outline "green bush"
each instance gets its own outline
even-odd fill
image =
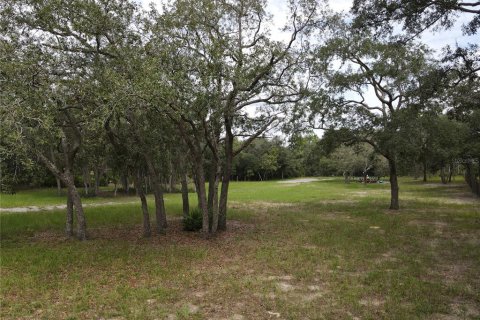
[[[188,217],[184,218],[183,222],[184,228],[184,230],[189,231],[197,231],[201,229],[202,229],[202,221],[203,223],[202,213],[200,209],[198,208],[194,208],[196,209],[191,210]]]

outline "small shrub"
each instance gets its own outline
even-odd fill
[[[189,231],[197,231],[201,229],[202,229],[202,221],[203,223],[202,213],[200,209],[198,208],[194,208],[196,209],[191,210],[188,217],[184,218],[183,222],[184,228],[184,230]]]

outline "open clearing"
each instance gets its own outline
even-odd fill
[[[14,214],[1,212],[1,319],[392,319],[480,319],[480,201],[461,183],[444,186],[434,183],[425,184],[405,179],[401,180],[401,209],[397,214],[387,210],[389,202],[388,185],[344,184],[341,179],[315,180],[282,184],[277,182],[240,182],[232,183],[228,231],[212,239],[205,240],[197,233],[183,232],[181,224],[181,199],[179,194],[166,194],[169,227],[166,235],[145,239],[141,237],[141,209],[135,197],[85,198],[90,240],[85,243],[63,237],[64,213],[61,208]],[[2,211],[29,206],[43,207],[64,205],[64,198],[55,195],[55,190],[42,189],[1,196]],[[149,196],[152,216],[154,203]],[[192,204],[196,197],[191,193]]]

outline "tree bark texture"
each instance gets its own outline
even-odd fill
[[[144,183],[143,174],[139,172],[134,176],[134,181],[136,192],[139,198],[140,198],[142,211],[143,221],[143,236],[146,237],[150,237],[151,235],[150,215],[149,215],[147,202],[145,194],[143,185]]]
[[[388,159],[388,160],[390,175],[391,198],[390,210],[398,210],[399,208],[399,190],[397,174],[396,161],[393,159]]]
[[[152,180],[154,197],[155,201],[155,209],[157,229],[159,234],[164,234],[166,230],[164,230],[167,226],[167,222],[164,202],[163,193],[160,177],[154,165],[152,158],[148,155],[143,155],[146,161],[149,174]]]
[[[182,193],[183,214],[183,215],[186,219],[189,215],[190,210],[189,205],[188,183],[187,175],[186,173],[182,173],[181,179]]]

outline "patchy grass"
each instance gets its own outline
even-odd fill
[[[480,204],[460,182],[444,187],[437,183],[426,184],[405,179],[401,180],[401,209],[397,214],[387,210],[389,202],[388,184],[363,185],[358,183],[343,184],[341,178],[297,184],[270,182],[240,182],[231,184],[229,231],[207,241],[198,234],[181,231],[181,199],[179,194],[167,194],[166,201],[170,224],[167,235],[141,239],[141,210],[138,204],[120,204],[85,208],[91,240],[84,243],[63,238],[64,212],[60,210],[25,213],[0,213],[2,245],[1,254],[1,319],[308,319],[478,319],[480,315]],[[49,197],[42,189],[2,197],[2,207],[61,204],[63,197]],[[111,200],[111,198],[86,198],[91,204]],[[19,202],[9,197],[19,197],[25,199]]]

